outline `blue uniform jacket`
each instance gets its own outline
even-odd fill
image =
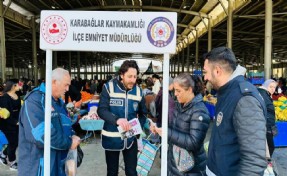
[[[265,145],[266,137],[265,124],[266,122],[264,116],[266,112],[264,101],[255,87],[250,83],[244,80],[244,77],[240,75],[236,77],[223,86],[218,91],[216,110],[216,116],[209,144],[207,166],[211,172],[218,176],[250,176],[261,175],[266,167],[265,156]],[[245,101],[241,102],[243,100],[247,100]]]
[[[101,94],[100,99],[98,110],[98,115],[105,121],[104,126],[102,132],[102,145],[104,149],[109,150],[115,150],[119,151],[128,148],[130,148],[134,140],[134,137],[122,140],[118,131],[116,121],[120,118],[126,118],[128,121],[134,118],[139,118],[142,128],[144,124],[146,119],[147,109],[146,111],[145,101],[143,97],[141,88],[135,85],[131,90],[126,90],[123,84],[117,79],[114,79],[104,85],[103,90]]]
[[[19,119],[19,144],[18,151],[19,149],[18,166],[18,175],[21,176],[29,175],[30,176],[39,176],[43,175],[44,164],[43,156],[44,158],[44,128],[45,94],[45,85],[41,84],[40,86],[31,92],[25,97],[23,106],[22,106]],[[64,162],[66,154],[72,143],[70,136],[72,134],[71,121],[67,116],[67,112],[64,106],[63,100],[55,101],[52,97],[51,129],[51,149],[50,164],[51,168],[50,173],[54,176],[61,176],[65,175],[64,168]]]

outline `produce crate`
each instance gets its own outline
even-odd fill
[[[8,144],[8,142],[3,132],[0,130],[0,150],[2,150],[3,146],[7,144]]]
[[[98,101],[92,101],[88,103],[88,111],[90,111],[90,108],[94,106],[98,107],[99,103]]]
[[[81,119],[79,122],[80,126],[82,130],[91,131],[102,130],[104,124],[104,120],[87,120]]]
[[[249,81],[250,82],[253,84],[263,84],[265,80],[264,78],[250,78]]]
[[[215,118],[215,105],[212,104],[208,102],[204,102],[205,105],[209,112],[209,113],[211,120],[214,120]]]
[[[274,137],[274,141],[275,147],[286,147],[287,145],[287,122],[276,122],[276,123],[278,130],[278,135]]]

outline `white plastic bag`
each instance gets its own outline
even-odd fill
[[[65,172],[67,176],[76,176],[77,166],[77,149],[70,149],[67,155],[67,157],[65,163]]]
[[[275,176],[275,174],[273,170],[273,168],[271,164],[268,164],[267,168],[265,169],[264,174],[263,176]]]

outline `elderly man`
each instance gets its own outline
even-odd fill
[[[42,175],[44,166],[43,160],[44,154],[44,136],[45,90],[45,84],[43,83],[38,87],[36,88],[25,97],[25,101],[20,113],[19,126],[19,142],[18,175],[21,176],[27,175],[32,176]],[[52,73],[52,101],[51,124],[51,169],[50,173],[54,176],[65,176],[64,163],[68,149],[76,149],[80,142],[80,138],[72,134],[71,120],[69,118],[63,101],[60,97],[67,91],[68,91],[71,80],[69,72],[61,68],[56,68]]]
[[[246,69],[236,64],[236,59],[231,49],[224,47],[220,47],[212,50],[205,57],[204,68],[205,74],[204,78],[212,84],[217,91],[216,117],[214,123],[208,150],[208,160],[206,172],[208,176],[255,176],[262,175],[267,165],[265,156],[266,144],[266,122],[264,114],[266,111],[264,102],[257,89],[250,83],[244,80],[244,76]]]

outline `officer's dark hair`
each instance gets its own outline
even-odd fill
[[[219,65],[223,68],[228,72],[231,73],[235,70],[237,65],[236,62],[236,58],[233,52],[230,48],[224,47],[213,48],[209,53],[208,52],[205,56],[204,54],[204,58],[208,60],[208,62],[215,63]]]
[[[201,77],[200,77],[196,75],[191,75],[188,73],[182,73],[175,77],[173,83],[177,83],[183,88],[186,90],[191,87],[193,91],[194,95],[198,95],[200,92],[203,96],[204,92],[204,86]]]
[[[121,66],[118,72],[119,72],[119,75],[121,75],[127,72],[129,68],[133,68],[137,70],[137,76],[139,73],[139,68],[135,60],[125,60]]]

